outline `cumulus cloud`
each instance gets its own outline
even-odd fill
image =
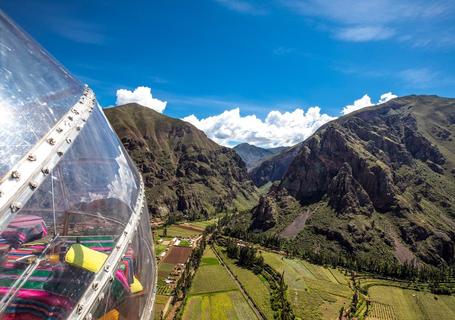
[[[380,104],[384,103],[392,99],[398,97],[395,95],[391,93],[393,92],[388,92],[381,95],[380,98],[377,103],[373,103],[370,97],[366,94],[362,97],[359,99],[355,100],[353,104],[349,105],[347,105],[342,109],[341,113],[344,115],[348,114],[354,111],[359,110],[363,108]]]
[[[337,118],[322,113],[319,107],[315,106],[309,108],[306,112],[302,109],[298,108],[290,112],[270,111],[264,120],[260,119],[255,114],[245,115],[241,115],[240,108],[236,108],[227,110],[220,114],[199,119],[193,114],[182,119],[187,121],[206,133],[209,138],[222,145],[231,147],[237,144],[245,142],[258,146],[268,148],[280,146],[291,146],[303,141],[316,131],[322,125]],[[345,106],[341,113],[346,114],[365,107],[374,105],[384,103],[398,96],[388,92],[381,95],[377,103],[373,103],[370,97],[366,94],[351,105]]]
[[[308,137],[322,125],[334,118],[326,114],[321,114],[320,107],[311,107],[306,112],[302,109],[298,108],[291,112],[271,111],[264,120],[252,115],[241,116],[239,108],[227,110],[220,114],[202,119],[198,119],[195,115],[191,115],[182,119],[201,129],[212,139],[218,143],[227,146],[232,146],[239,143],[244,142],[263,147],[289,146],[294,145],[304,140]]]
[[[132,91],[125,89],[119,89],[116,93],[117,97],[116,101],[116,105],[121,105],[129,103],[137,103],[144,106],[152,109],[160,113],[162,113],[166,107],[167,102],[157,99],[152,96],[151,88],[143,86],[140,86]]]

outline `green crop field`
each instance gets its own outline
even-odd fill
[[[166,304],[170,298],[169,296],[157,294],[155,299],[154,310],[154,319],[160,319],[161,310],[162,311],[163,311],[166,305]]]
[[[207,226],[216,224],[216,223],[218,220],[218,218],[214,218],[212,219],[203,221],[199,221],[189,222],[188,224],[191,226],[198,228],[205,229]]]
[[[183,320],[232,320],[244,320],[257,319],[254,313],[249,306],[242,295],[239,291],[229,291],[225,292],[203,295],[190,296],[187,301],[183,315]]]
[[[166,277],[170,274],[173,269],[175,265],[170,263],[160,263],[158,266],[158,284],[163,284]]]
[[[203,230],[198,231],[194,229],[185,228],[184,226],[175,225],[171,225],[167,227],[167,236],[165,236],[169,238],[176,237],[192,237],[197,236],[201,234]],[[163,236],[164,227],[161,227],[157,229],[156,230],[157,235],[162,236]]]
[[[187,320],[200,319],[237,319],[242,320],[257,319],[253,311],[248,304],[239,290],[237,285],[222,265],[210,247],[206,247],[200,265],[193,280],[186,302],[183,314],[183,319]]]
[[[375,285],[370,287],[368,291],[372,304],[367,320],[387,320],[404,319],[421,320],[428,319],[432,320],[445,319],[455,319],[455,296],[434,295],[428,292],[417,291],[388,286]]]
[[[297,316],[304,319],[336,319],[342,306],[348,306],[352,297],[353,292],[348,285],[348,280],[339,270],[315,265],[302,260],[292,259],[288,259],[278,254],[267,252],[262,252],[265,262],[269,264],[276,270],[284,273],[285,280],[288,286],[288,297]]]
[[[217,246],[217,250],[223,258],[224,262],[228,265],[230,269],[241,283],[248,294],[253,300],[258,307],[262,312],[268,319],[273,319],[273,311],[271,307],[270,298],[270,294],[268,284],[266,280],[261,278],[250,270],[237,266],[234,262],[234,260],[228,258],[224,252],[223,248]]]

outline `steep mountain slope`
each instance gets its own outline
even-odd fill
[[[268,149],[259,147],[246,143],[243,143],[238,145],[233,148],[246,164],[247,169],[251,169],[255,167],[259,164],[266,159],[287,149],[286,147],[282,147],[272,148]]]
[[[253,212],[252,229],[267,231],[294,238],[303,249],[315,252],[324,251],[348,255],[353,254],[366,258],[380,255],[384,259],[437,265],[441,263],[455,264],[455,99],[440,98],[435,96],[409,96],[392,100],[385,104],[360,110],[326,124],[302,144],[298,153],[284,175],[279,186],[274,188],[263,198]]]
[[[220,146],[208,138],[203,132],[186,122],[165,116],[145,107],[135,104],[129,104],[104,110],[107,116],[123,143],[140,170],[143,174],[149,208],[152,214],[165,216],[172,212],[179,212],[189,217],[194,217],[200,215],[206,216],[211,213],[233,208],[244,209],[254,204],[257,199],[256,188],[249,179],[245,166],[238,155],[231,149]]]
[[[276,154],[264,160],[258,164],[250,170],[250,176],[256,186],[260,187],[264,185],[268,182],[272,182],[277,180],[281,180],[283,176],[286,172],[289,166],[294,159],[297,155],[303,143],[300,143],[295,146],[287,148]]]

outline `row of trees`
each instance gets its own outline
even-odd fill
[[[449,266],[443,265],[439,267],[425,266],[420,266],[408,263],[401,264],[397,262],[384,260],[382,257],[374,258],[365,258],[350,254],[337,254],[328,251],[312,252],[306,250],[294,240],[289,240],[281,238],[275,235],[271,235],[263,233],[254,233],[241,227],[227,226],[223,228],[223,234],[227,236],[258,244],[275,250],[284,251],[288,256],[306,259],[316,264],[337,267],[342,267],[354,271],[371,273],[377,275],[391,278],[415,281],[428,282],[435,284],[447,282],[453,282],[455,278],[455,266]]]
[[[287,286],[284,280],[284,274],[280,274],[269,265],[265,263],[263,257],[257,254],[257,250],[250,246],[238,246],[236,242],[229,239],[223,243],[226,248],[226,252],[229,258],[237,260],[238,265],[251,270],[256,274],[261,274],[268,282],[271,290],[270,295],[271,306],[274,313],[274,319],[287,320],[296,319],[287,297]]]

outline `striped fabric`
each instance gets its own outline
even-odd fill
[[[0,316],[1,320],[40,320],[44,319],[51,320],[57,320],[64,319],[78,301],[95,273],[57,261],[57,263],[41,263],[20,289],[13,300],[7,308],[4,314]],[[24,265],[17,264],[16,260],[24,256],[33,255],[40,256],[48,243],[42,239],[29,243],[25,243],[19,248],[9,250],[0,263],[0,297],[8,293],[15,281],[22,276]],[[115,280],[111,289],[109,306],[113,307],[131,293],[130,285],[134,282],[135,270],[133,249],[130,247],[124,256],[115,275]],[[78,243],[91,249],[108,254],[110,253],[115,244],[114,236],[92,236],[91,237],[69,238],[64,239],[65,246],[69,247],[73,244]],[[0,251],[2,244],[7,245],[8,240],[0,238]],[[55,253],[51,256],[59,256]]]
[[[17,215],[9,224],[5,230],[1,232],[1,237],[9,243],[12,247],[17,248],[23,244],[34,240],[39,239],[47,235],[47,230],[44,221],[41,217],[30,215]]]

